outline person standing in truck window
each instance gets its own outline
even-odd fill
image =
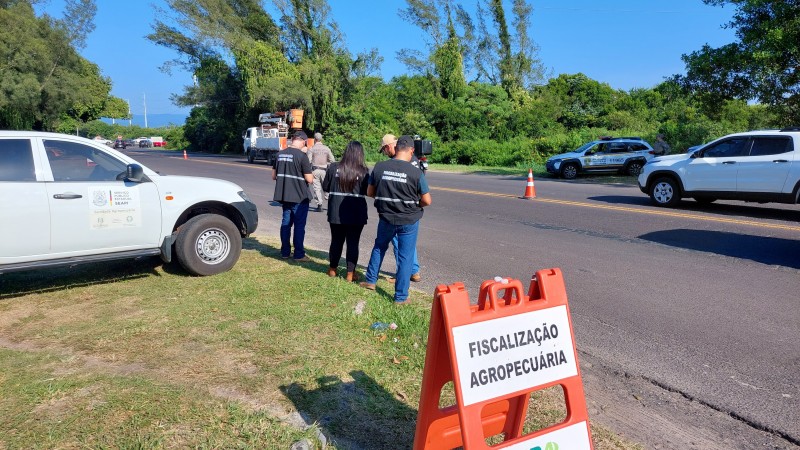
[[[331,149],[322,142],[322,134],[318,132],[314,134],[315,143],[308,152],[309,159],[310,159],[313,171],[313,195],[317,204],[317,211],[321,213],[323,202],[328,200],[328,194],[323,194],[322,185],[326,175],[326,171],[329,164],[335,161]]]
[[[366,197],[369,171],[364,161],[364,154],[362,144],[357,141],[351,141],[347,146],[339,163],[331,163],[328,167],[322,185],[322,189],[329,194],[328,207],[328,219],[331,231],[331,242],[329,250],[329,263],[328,276],[335,277],[345,241],[347,246],[346,261],[347,270],[346,277],[347,281],[356,281],[357,276],[355,272],[359,254],[359,243],[361,234],[368,218]]]
[[[279,152],[273,165],[272,178],[276,183],[273,200],[281,204],[283,210],[282,221],[280,229],[281,249],[281,257],[285,259],[291,257],[291,247],[290,242],[292,229],[294,226],[294,253],[293,258],[297,261],[304,262],[311,261],[305,254],[304,245],[305,227],[310,203],[309,186],[313,180],[311,163],[303,151],[307,137],[303,131],[297,131],[293,136],[287,148]]]

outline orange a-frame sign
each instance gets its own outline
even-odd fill
[[[414,447],[418,450],[452,449],[462,446],[467,450],[482,449],[539,450],[550,448],[592,450],[587,411],[563,277],[559,269],[539,270],[532,278],[527,297],[519,280],[485,281],[481,286],[477,304],[471,305],[463,283],[437,287],[434,294]],[[523,435],[530,393],[559,385],[563,388],[567,414],[563,422]],[[456,404],[445,408],[439,408],[442,389],[451,380],[454,385]],[[492,446],[486,444],[486,438],[503,433],[503,443]]]

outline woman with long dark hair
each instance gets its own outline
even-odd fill
[[[357,141],[351,141],[346,148],[340,162],[329,164],[322,187],[325,192],[329,193],[328,206],[328,219],[331,231],[331,242],[329,250],[329,263],[328,276],[335,277],[345,241],[347,245],[346,255],[347,273],[345,278],[349,281],[357,281],[355,272],[359,253],[359,243],[362,230],[368,219],[366,196],[369,171],[364,161],[364,152],[361,143]]]

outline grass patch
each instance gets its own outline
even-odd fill
[[[302,265],[280,259],[276,246],[248,238],[240,261],[230,272],[207,278],[190,277],[174,265],[161,266],[157,260],[129,261],[54,270],[8,274],[0,277],[0,448],[150,448],[173,447],[230,448],[285,448],[304,437],[316,442],[319,428],[336,443],[329,448],[410,448],[413,439],[430,311],[430,294],[415,292],[412,306],[396,307],[392,302],[393,287],[382,281],[374,293],[339,278],[327,278],[325,253],[310,253],[316,262]],[[397,323],[397,330],[374,331],[369,326],[375,322]],[[617,437],[603,431],[601,444]],[[354,312],[358,303],[364,305],[362,314]],[[550,409],[544,400],[536,408]]]
[[[436,171],[471,174],[486,174],[499,175],[522,176],[527,175],[528,170],[532,168],[534,177],[549,176],[542,164],[534,164],[530,166],[504,167],[481,166],[471,165],[448,164],[434,163],[429,163],[429,169]]]

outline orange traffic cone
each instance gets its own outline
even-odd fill
[[[183,150],[183,159],[186,160],[188,159],[188,156],[186,150]]]
[[[523,199],[532,199],[536,198],[535,187],[531,168],[529,170],[529,174],[528,174],[526,187]]]

